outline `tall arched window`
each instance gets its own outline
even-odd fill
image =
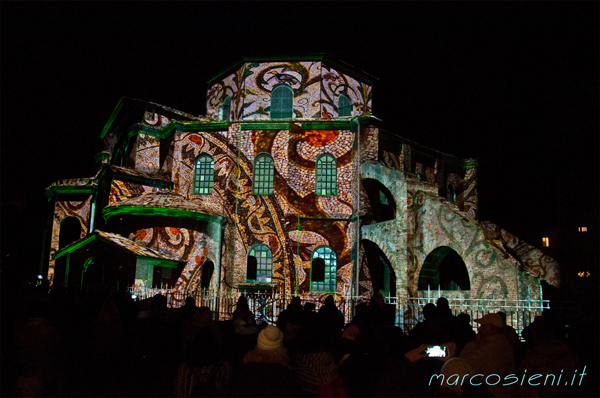
[[[272,157],[267,153],[259,153],[254,160],[254,166],[253,195],[269,195],[273,194],[274,170],[274,162]]]
[[[80,221],[76,217],[68,216],[63,219],[60,224],[59,241],[59,248],[61,249],[78,240],[81,238],[81,230],[82,230]]]
[[[336,290],[337,260],[335,252],[328,246],[318,246],[312,253],[311,258],[310,292],[325,292],[334,293]]]
[[[226,96],[223,100],[220,109],[220,115],[219,115],[221,120],[230,120],[230,116],[231,100],[229,96]]]
[[[337,163],[336,159],[333,155],[326,153],[318,156],[316,163],[315,186],[315,194],[321,196],[333,196],[337,195]]]
[[[349,100],[347,96],[343,94],[342,93],[339,97],[338,110],[338,116],[342,117],[347,116],[351,116],[352,107]]]
[[[212,194],[213,187],[214,173],[214,162],[212,156],[206,154],[202,154],[196,159],[194,171],[194,177],[193,194]]]
[[[273,89],[271,94],[270,117],[271,119],[275,119],[292,118],[293,114],[293,89],[287,85],[283,84],[277,86]]]
[[[272,254],[270,250],[266,245],[260,244],[254,244],[248,252],[247,261],[247,273],[246,278],[247,282],[259,282],[270,283],[272,274]]]

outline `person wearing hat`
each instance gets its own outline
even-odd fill
[[[485,379],[490,376],[487,385],[491,393],[498,397],[511,396],[514,391],[513,385],[503,386],[505,377],[510,374],[514,373],[514,357],[513,348],[502,332],[504,323],[500,315],[496,313],[490,313],[474,321],[479,324],[477,334],[475,340],[466,344],[464,348],[460,354],[460,358],[468,360],[475,372],[483,374]],[[502,381],[498,383],[498,378],[494,375],[498,375]]]
[[[237,397],[292,397],[301,395],[301,384],[293,370],[289,366],[289,356],[287,349],[283,347],[284,336],[280,329],[275,326],[269,325],[258,333],[257,343],[255,349],[247,353],[243,361],[244,365],[238,376],[234,379],[230,396]]]

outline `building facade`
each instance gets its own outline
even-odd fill
[[[201,289],[216,296],[239,291],[264,291],[286,296],[320,297],[326,295],[371,297],[376,291],[405,303],[434,289],[451,298],[520,300],[539,297],[541,280],[557,286],[560,279],[558,264],[550,257],[493,224],[478,220],[477,160],[458,158],[423,146],[382,129],[380,121],[372,115],[372,77],[342,63],[318,56],[288,59],[245,59],[208,81],[205,116],[193,116],[158,104],[125,98],[120,101],[101,134],[106,149],[98,156],[99,170],[92,178],[59,180],[47,189],[47,196],[55,203],[48,257],[48,279],[70,289],[88,289],[98,282],[115,288],[165,286],[189,296]]]

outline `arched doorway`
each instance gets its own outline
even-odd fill
[[[374,293],[380,292],[385,297],[396,297],[396,276],[389,260],[383,251],[379,247],[378,245],[368,240],[362,240],[361,242],[364,252],[363,262],[364,260],[368,268]]]
[[[104,265],[95,257],[91,257],[86,260],[83,266],[81,277],[81,290],[85,292],[93,291],[96,287],[104,285],[105,279],[104,269]]]
[[[207,260],[202,267],[200,279],[200,289],[203,291],[209,290],[212,278],[214,271],[214,264],[211,260]]]
[[[442,246],[433,250],[426,258],[424,262],[419,275],[418,286],[419,290],[435,289],[446,290],[470,290],[470,280],[467,268],[461,256],[454,250],[447,246]]]

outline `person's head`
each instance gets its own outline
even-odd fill
[[[190,306],[188,307],[195,306],[195,298],[191,296],[187,296],[185,300],[185,306]]]
[[[311,312],[315,311],[316,305],[314,303],[310,302],[306,302],[304,305],[304,310],[307,312]]]
[[[479,324],[478,331],[478,337],[483,338],[493,335],[498,334],[504,326],[501,318],[499,314],[493,313],[489,313],[483,317],[475,320],[475,322]]]
[[[279,351],[283,349],[283,342],[284,336],[280,329],[275,326],[269,325],[267,327],[260,331],[259,335],[258,335],[256,348],[265,351]]]
[[[437,307],[432,303],[427,303],[423,308],[423,315],[425,319],[430,319],[436,316],[437,314]]]
[[[240,296],[237,302],[236,309],[238,310],[242,310],[249,309],[249,307],[247,299],[245,296]]]
[[[502,311],[500,311],[496,313],[501,317],[503,325],[504,327],[506,324],[506,313]]]
[[[444,310],[449,309],[449,304],[448,300],[444,297],[439,297],[436,303],[437,308],[440,310]]]
[[[379,292],[375,293],[374,293],[369,304],[370,306],[373,305],[380,307],[383,307],[385,303],[385,301],[383,295]]]
[[[335,301],[333,296],[332,295],[328,295],[325,299],[324,304],[330,306],[335,306]]]
[[[459,323],[466,324],[470,324],[471,318],[469,314],[465,313],[461,313],[457,315],[456,318]]]

